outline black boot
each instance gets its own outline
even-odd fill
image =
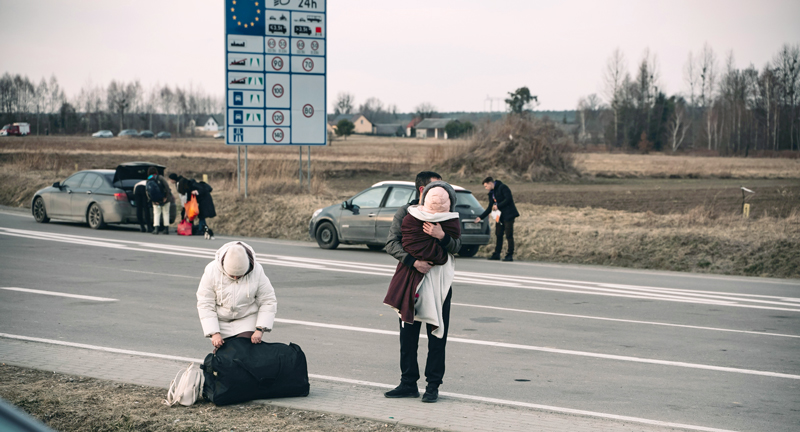
[[[427,385],[424,395],[423,393],[422,402],[428,403],[432,403],[437,402],[438,398],[438,386]]]
[[[144,225],[140,225],[140,232],[144,233],[145,231],[146,233],[146,229]]]
[[[390,398],[419,397],[419,393],[418,388],[414,385],[404,383],[400,382],[402,383],[394,389],[384,393],[385,397]]]
[[[166,226],[164,228],[164,234],[167,235],[169,234],[169,228],[170,227]]]
[[[160,227],[158,226],[156,226],[152,232],[153,235],[158,235],[160,231]]]

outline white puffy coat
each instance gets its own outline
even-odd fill
[[[250,246],[240,242],[229,242],[221,247],[216,253],[215,260],[207,265],[197,291],[197,306],[204,334],[207,338],[218,331],[223,339],[247,331],[255,331],[257,327],[272,329],[277,309],[277,300],[273,288],[260,263],[255,261],[255,253]],[[245,247],[252,258],[253,266],[252,271],[237,280],[233,280],[224,271],[221,260],[228,248],[238,243]]]

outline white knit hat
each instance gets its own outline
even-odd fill
[[[223,267],[226,273],[231,276],[242,276],[246,274],[250,267],[250,261],[244,247],[239,245],[232,245],[227,251],[223,259]]]

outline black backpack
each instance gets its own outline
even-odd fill
[[[165,196],[165,192],[163,191],[161,186],[155,176],[147,181],[146,186],[146,191],[149,198],[152,202],[160,203],[164,200]]]
[[[301,348],[297,344],[269,343],[253,344],[249,338],[234,337],[226,340],[223,346],[219,348],[215,354],[208,354],[202,366],[205,378],[203,393],[204,398],[219,406],[233,404],[257,399],[308,396],[310,387],[308,377],[306,358]]]

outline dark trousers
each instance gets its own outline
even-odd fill
[[[138,222],[142,227],[146,226],[149,230],[153,225],[153,216],[152,207],[148,201],[145,186],[140,185],[134,189],[134,197]]]
[[[493,255],[499,257],[502,251],[503,243],[503,238],[504,232],[508,242],[508,248],[506,256],[513,256],[515,247],[514,242],[514,219],[513,219],[495,224],[496,232],[496,239],[497,241],[495,251]]]
[[[444,329],[444,336],[440,339],[432,335],[433,328],[432,324],[426,324],[428,343],[428,352],[425,370],[426,381],[430,385],[438,387],[442,382],[445,371],[445,349],[449,327],[449,320],[452,292],[452,287],[445,300],[442,310]],[[416,321],[412,324],[400,322],[400,349],[401,383],[415,386],[420,376],[417,355],[422,322]]]

